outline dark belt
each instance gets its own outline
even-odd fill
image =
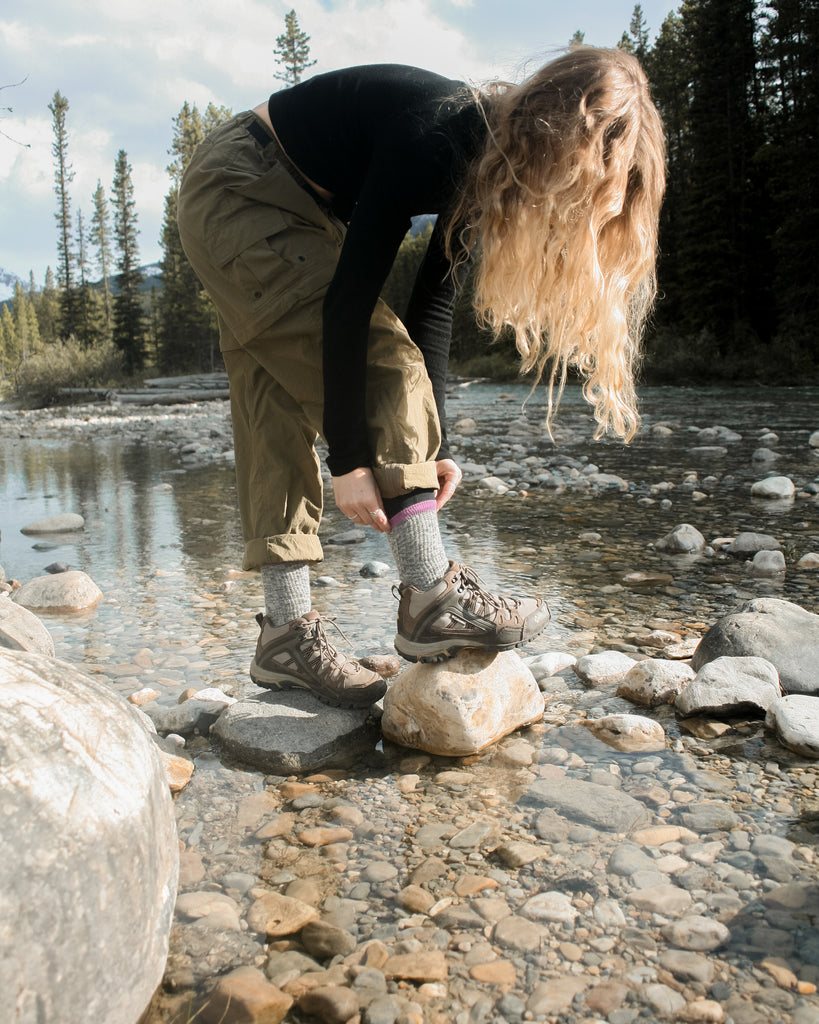
[[[275,144],[277,149],[277,159],[282,163],[299,186],[311,196],[321,209],[327,212],[332,212],[332,207],[324,198],[315,191],[296,166],[291,161],[274,135],[259,120],[253,120],[245,127],[249,134],[264,148],[271,144]]]

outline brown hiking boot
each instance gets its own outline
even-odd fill
[[[381,698],[387,689],[386,684],[380,676],[339,652],[326,634],[323,621],[317,612],[310,611],[306,615],[276,627],[261,614],[256,617],[261,629],[255,656],[250,667],[250,676],[257,685],[275,690],[306,689],[326,704],[338,707],[366,707]]]
[[[474,648],[491,651],[505,651],[516,647],[536,637],[547,625],[550,615],[547,605],[539,599],[502,597],[487,592],[473,569],[450,562],[449,569],[440,582],[424,592],[410,585],[399,585],[398,629],[394,642],[396,651],[409,661],[436,662],[452,656],[462,649]]]

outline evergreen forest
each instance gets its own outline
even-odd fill
[[[667,191],[660,224],[659,297],[646,339],[642,378],[650,382],[816,382],[819,365],[819,0],[686,0],[653,32],[638,6],[617,45],[636,55],[646,71],[667,135]],[[138,197],[134,196],[127,153],[119,151],[109,192],[98,181],[89,224],[72,212],[69,103],[58,91],[52,101],[57,274],[49,270],[44,287],[19,285],[0,311],[0,384],[25,396],[53,402],[60,388],[136,380],[149,369],[165,374],[207,372],[221,368],[215,310],[184,257],[175,221],[179,183],[196,145],[231,111],[211,105],[204,111],[185,101],[171,126],[169,181],[161,239],[161,277],[144,279],[138,252]],[[490,376],[514,376],[516,360],[509,339],[496,340],[475,322],[468,279],[454,314],[452,351],[454,372]],[[406,237],[382,295],[402,315],[431,227]],[[284,87],[297,83],[310,61],[309,41],[291,10],[274,52]],[[577,31],[570,45],[582,44],[583,31]]]

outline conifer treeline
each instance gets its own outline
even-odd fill
[[[666,128],[668,144],[668,188],[661,218],[660,296],[647,346],[647,371],[661,379],[777,379],[801,382],[816,372],[819,325],[819,79],[819,0],[686,0],[663,21],[653,43],[639,4],[618,45],[634,53],[645,68]],[[112,194],[113,232],[102,185],[94,193],[91,226],[87,234],[81,213],[72,222],[68,194],[72,173],[67,156],[66,102],[57,92],[53,101],[55,173],[59,232],[57,282],[50,271],[43,291],[19,287],[0,317],[0,372],[42,345],[71,333],[89,347],[113,338],[133,371],[147,359],[165,373],[201,371],[219,367],[215,311],[183,254],[175,221],[180,178],[197,143],[230,111],[210,105],[204,113],[186,102],[173,122],[169,188],[162,231],[162,287],[151,305],[139,288],[134,200],[126,154],[119,153]],[[474,324],[468,281],[455,315],[452,354],[462,362],[488,352],[490,338]],[[414,269],[423,254],[424,240],[414,237],[403,244],[385,294],[400,314],[407,300]],[[309,62],[307,41],[291,11],[289,34],[276,42],[283,54],[293,51],[301,65],[288,71],[295,82]],[[108,284],[115,250],[120,278],[116,295]],[[93,290],[88,283],[90,267],[103,282]]]

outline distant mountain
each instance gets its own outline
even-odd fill
[[[155,288],[160,292],[162,288],[162,270],[158,261],[140,267],[143,277],[143,281],[140,287],[140,292],[150,292]],[[18,280],[28,292],[28,283],[13,273],[0,268],[0,308],[13,297],[15,286]],[[112,293],[116,294],[119,290],[118,283],[118,275],[112,275],[109,280]],[[102,289],[102,280],[95,282],[91,282],[91,287],[95,289]]]
[[[14,292],[15,287],[18,282],[25,286],[25,282],[15,274],[0,268],[0,303],[6,301],[12,297]]]

